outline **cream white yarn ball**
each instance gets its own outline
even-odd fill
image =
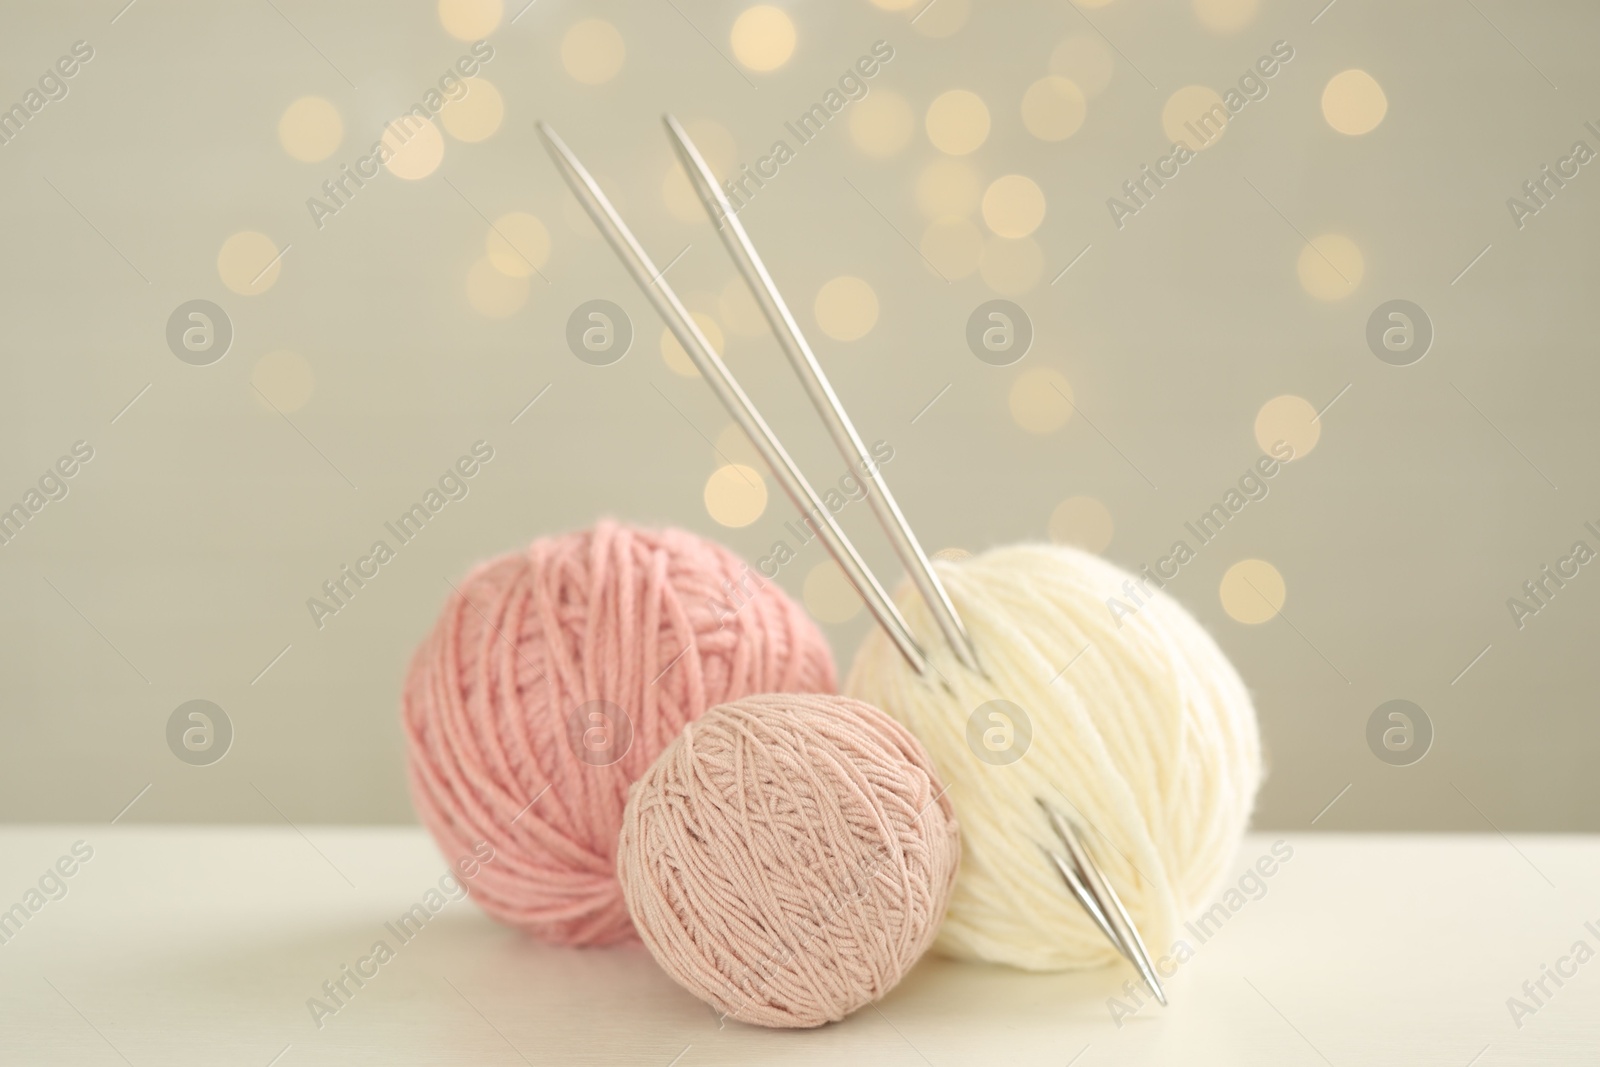
[[[1252,702],[1238,674],[1206,631],[1182,606],[1155,587],[1132,616],[1112,617],[1108,597],[1132,604],[1123,582],[1139,580],[1088,552],[1061,546],[1028,544],[997,548],[972,558],[934,563],[977,646],[987,679],[962,667],[943,640],[924,602],[907,586],[898,595],[899,606],[933,658],[938,674],[926,680],[907,664],[881,630],[871,634],[857,655],[844,691],[885,711],[912,731],[929,751],[963,828],[965,856],[937,949],[949,955],[1042,971],[1095,967],[1114,960],[1116,953],[1069,892],[1040,847],[1061,848],[1035,797],[1077,817],[1091,851],[1127,907],[1154,959],[1168,952],[1181,928],[1215,894],[1249,821],[1262,772],[1259,730]]]

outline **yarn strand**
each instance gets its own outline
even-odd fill
[[[1098,557],[1063,546],[1019,545],[994,549],[968,560],[936,562],[942,580],[984,657],[987,679],[962,668],[947,648],[932,647],[929,654],[951,688],[931,684],[907,667],[886,636],[873,632],[862,646],[845,685],[846,693],[881,707],[924,742],[941,777],[952,783],[967,839],[964,865],[937,948],[950,955],[1037,970],[1078,969],[1110,963],[1116,952],[1068,893],[1040,849],[1060,846],[1036,798],[1060,807],[1090,828],[1090,846],[1154,952],[1166,948],[1201,902],[1210,898],[1248,823],[1262,772],[1258,727],[1251,701],[1238,675],[1209,635],[1178,603],[1160,591],[1134,615],[1114,619],[1103,600],[1130,577]],[[989,752],[970,725],[995,700],[1019,707],[1032,730],[1014,733],[1012,746]],[[922,601],[905,588],[897,599],[914,632],[932,632],[935,624]]]
[[[412,795],[420,816],[450,860],[470,854],[480,841],[493,845],[496,855],[469,887],[474,899],[495,918],[558,944],[607,944],[636,938],[616,876],[617,837],[631,783],[707,706],[773,689],[832,692],[836,678],[827,642],[802,610],[775,585],[762,586],[730,620],[718,608],[731,584],[749,580],[750,567],[727,549],[681,530],[646,530],[604,521],[590,530],[545,539],[474,567],[449,598],[435,627],[413,656],[402,701]],[[615,751],[588,751],[589,711],[600,707],[607,741],[632,737]]]
[[[619,844],[619,873],[630,912],[647,946],[664,969],[684,987],[733,1019],[770,1026],[805,1027],[835,1020],[889,992],[934,940],[956,874],[961,846],[950,806],[920,743],[880,711],[848,697],[774,693],[716,706],[668,747],[632,790]]]

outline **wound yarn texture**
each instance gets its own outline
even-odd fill
[[[1040,847],[1061,848],[1035,797],[1077,816],[1091,850],[1126,905],[1155,959],[1161,957],[1217,888],[1247,826],[1262,775],[1260,735],[1251,699],[1237,673],[1203,626],[1162,591],[1118,623],[1105,604],[1131,576],[1094,555],[1059,545],[1018,545],[935,566],[976,643],[988,679],[965,670],[942,641],[929,640],[927,648],[949,689],[916,675],[881,632],[867,637],[846,680],[845,692],[884,709],[921,739],[950,790],[966,838],[963,868],[937,948],[946,954],[1042,971],[1090,967],[1112,962],[1116,953],[1068,891]],[[919,596],[904,588],[897,599],[915,633],[937,637],[937,627]]]
[[[778,694],[751,697],[713,708],[684,732],[633,787],[622,829],[618,863],[624,894],[642,939],[668,975],[729,1018],[772,1027],[811,1027],[834,1021],[888,993],[932,943],[947,903],[960,858],[960,841],[950,803],[921,743],[881,711],[858,701],[831,695]]]
[[[616,877],[616,847],[629,785],[687,725],[712,705],[767,690],[834,691],[835,673],[828,644],[803,609],[726,548],[686,531],[639,529],[607,521],[587,530],[536,540],[527,549],[483,562],[456,586],[432,632],[413,655],[402,700],[411,793],[420,816],[447,857],[467,856],[481,840],[493,844],[496,858],[473,881],[471,896],[492,916],[553,944],[600,945],[635,937]]]

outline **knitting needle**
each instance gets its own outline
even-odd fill
[[[835,521],[831,513],[793,461],[674,292],[587,170],[548,124],[540,122],[536,126],[544,144],[577,198],[730,414],[751,439],[801,514],[818,521],[820,534],[829,551],[902,654],[919,673],[928,673],[929,661],[896,607]]]
[[[675,150],[731,256],[758,303],[843,456],[860,464],[877,492],[869,493],[870,504],[956,655],[966,667],[982,674],[974,643],[875,464],[869,458],[859,436],[744,227],[691,138],[670,113],[662,118]],[[1162,1004],[1167,1003],[1141,939],[1124,907],[1071,828],[1042,802],[1068,847],[1080,876],[1057,853],[1046,851],[1073,893],[1115,947],[1138,969]]]
[[[1102,929],[1107,921],[1115,934],[1112,939],[1124,956],[1134,965],[1161,1004],[1166,1007],[1167,1000],[1146,948],[1132,920],[1114,889],[1090,856],[1071,821],[1063,816],[1050,805],[1040,800],[1054,829],[1067,847],[1072,863],[1081,874],[1084,885],[1093,896],[1099,906]]]
[[[1079,903],[1095,922],[1109,942],[1121,950],[1118,937],[1105,915],[1073,866],[1058,853],[1051,849],[1040,846],[1047,858],[1058,871]]]
[[[959,660],[969,669],[981,673],[976,648],[948,595],[867,449],[745,230],[701,154],[677,120],[669,114],[662,117],[674,147],[703,204],[729,252],[844,458],[860,467],[870,483],[868,501],[897,554]]]
[[[821,520],[823,542],[903,656],[924,676],[931,670],[928,659],[892,602],[741,388],[592,177],[551,128],[541,121],[537,128],[551,156],[588,214],[710,384],[721,402],[756,445],[797,507]],[[1081,881],[1067,880],[1080,901],[1122,954],[1134,960],[1134,944],[1143,956],[1143,946],[1114,893],[1069,828],[1063,836],[1083,877]],[[1118,937],[1106,895],[1130,932],[1131,940]],[[1149,981],[1154,981],[1153,970],[1141,969]],[[1100,902],[1091,908],[1088,901],[1095,899],[1097,888]],[[1059,857],[1051,858],[1065,874]]]

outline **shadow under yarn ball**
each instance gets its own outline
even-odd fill
[[[712,708],[667,749],[631,790],[619,847],[619,878],[638,932],[658,962],[677,983],[730,1018],[772,1027],[812,1027],[836,1020],[881,997],[897,984],[933,941],[945,911],[961,853],[956,821],[925,750],[912,735],[879,710],[854,699],[829,695],[778,694],[752,697]]]
[[[629,786],[683,729],[712,705],[767,690],[834,691],[835,673],[828,644],[803,609],[728,549],[683,530],[644,530],[607,521],[594,528],[536,540],[528,548],[483,562],[458,584],[433,630],[413,656],[402,702],[412,796],[419,814],[448,859],[469,855],[485,841],[495,852],[469,886],[472,897],[494,918],[556,945],[602,945],[635,937],[616,874],[616,848]]]

